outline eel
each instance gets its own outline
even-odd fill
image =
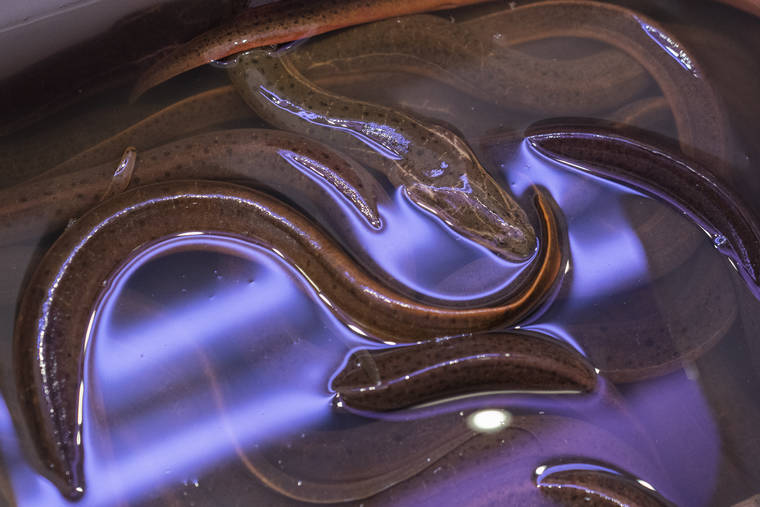
[[[473,23],[481,32],[505,34],[497,42],[507,46],[554,37],[577,37],[595,40],[608,44],[626,53],[647,70],[657,83],[671,108],[679,135],[682,150],[692,158],[700,160],[710,157],[716,161],[714,169],[722,177],[730,179],[730,167],[724,162],[730,159],[731,147],[728,121],[722,105],[703,68],[676,37],[652,20],[641,14],[623,7],[606,3],[583,0],[550,0],[484,15],[464,24]]]
[[[293,41],[346,27],[392,17],[446,9],[484,2],[484,0],[286,0],[244,11],[233,23],[221,26],[200,35],[157,61],[138,79],[131,97],[133,101],[149,89],[177,75],[210,62],[222,59],[232,54],[259,47]]]
[[[536,468],[536,485],[540,491],[549,497],[568,505],[581,504],[596,507],[614,507],[622,505],[635,505],[641,507],[673,507],[674,504],[657,492],[655,488],[648,483],[609,464],[591,461],[561,459]]]
[[[170,142],[224,123],[250,118],[254,116],[230,86],[224,86],[199,93],[177,102],[148,116],[126,129],[98,143],[38,175],[35,179],[47,178],[112,161],[121,154],[126,146],[139,146],[141,151]]]
[[[333,76],[349,76],[390,70],[427,77],[446,84],[473,97],[492,102],[512,110],[557,115],[601,113],[620,106],[642,93],[652,83],[645,69],[628,55],[617,49],[603,50],[591,55],[573,59],[539,58],[513,48],[497,46],[492,35],[471,24],[452,23],[436,15],[416,15],[359,26],[310,41],[291,53],[290,57],[295,67],[310,79],[317,80]],[[505,16],[504,37],[509,40],[510,16]]]
[[[319,88],[301,74],[288,59],[263,48],[240,53],[237,64],[228,70],[232,82],[243,98],[265,121],[278,127],[312,137],[349,154],[363,164],[381,171],[393,185],[404,188],[406,194],[414,204],[438,217],[456,232],[507,259],[526,259],[535,249],[535,234],[523,210],[488,173],[466,143],[459,136],[440,126],[424,123],[405,113],[386,107],[340,96]]]
[[[626,476],[640,478],[656,489],[658,497],[668,498],[672,495],[678,505],[682,504],[665,466],[660,463],[655,454],[646,450],[652,445],[648,434],[637,438],[626,437],[608,420],[604,423],[599,420],[556,415],[548,411],[545,415],[512,413],[508,424],[500,431],[493,433],[479,433],[411,480],[399,484],[363,502],[366,506],[415,505],[430,507],[441,505],[579,505],[587,502],[577,502],[577,489],[560,490],[552,498],[545,496],[545,491],[537,487],[535,470],[544,464],[556,464],[563,458],[574,458],[574,463],[595,462],[613,463],[616,470],[626,470]],[[631,498],[626,484],[612,482],[607,490],[615,506],[626,505],[625,500]],[[569,477],[565,484],[580,488],[599,484],[584,477]],[[301,475],[309,470],[302,468]],[[319,463],[315,458],[310,463]]]
[[[760,227],[755,216],[735,193],[711,170],[694,161],[679,157],[671,151],[602,129],[581,129],[555,126],[541,132],[529,128],[527,142],[538,151],[561,162],[570,162],[572,167],[630,186],[659,199],[682,213],[702,229],[711,239],[716,249],[728,258],[756,299],[760,299]]]
[[[744,11],[755,16],[760,18],[760,0],[717,0],[725,4]]]
[[[177,179],[225,179],[262,186],[280,193],[299,203],[328,203],[327,206],[314,206],[308,210],[320,223],[334,225],[336,234],[345,233],[351,228],[349,215],[339,213],[339,207],[331,204],[335,194],[351,208],[366,227],[378,230],[382,224],[377,208],[377,200],[386,194],[365,170],[354,161],[315,141],[297,135],[279,131],[260,129],[234,129],[201,134],[138,153],[128,185],[132,187],[144,184]],[[0,211],[0,245],[11,244],[38,237],[40,233],[55,232],[102,200],[112,184],[117,163],[110,162],[96,166],[28,182],[0,191],[0,200],[5,204]]]
[[[438,339],[405,346],[353,353],[345,367],[331,380],[336,402],[361,411],[386,411],[397,410],[458,395],[494,391],[587,393],[594,390],[598,377],[590,363],[580,353],[561,342],[535,333],[510,331]]]
[[[138,187],[103,202],[69,226],[49,250],[30,279],[19,306],[14,337],[16,380],[24,413],[45,466],[58,487],[71,499],[82,496],[85,486],[82,468],[81,415],[76,404],[82,388],[83,364],[91,312],[107,279],[138,247],[171,235],[200,231],[226,233],[246,237],[272,251],[298,270],[328,308],[345,324],[367,336],[401,342],[436,336],[467,333],[515,323],[536,309],[552,291],[558,279],[562,262],[558,225],[548,196],[538,192],[534,200],[543,224],[542,248],[536,261],[537,273],[526,279],[517,294],[499,306],[465,309],[455,309],[421,304],[388,290],[355,264],[332,239],[295,210],[273,198],[242,186],[227,183],[204,181],[178,181]]]

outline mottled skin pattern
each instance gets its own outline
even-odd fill
[[[515,110],[558,115],[598,113],[612,109],[640,94],[651,83],[648,74],[633,58],[618,50],[605,50],[587,57],[570,60],[538,58],[512,48],[498,46],[492,33],[481,31],[477,24],[459,24],[434,15],[416,15],[369,24],[335,33],[309,42],[290,55],[294,65],[312,80],[333,75],[350,75],[391,69],[426,76],[454,87],[468,94]],[[508,43],[512,29],[509,15],[504,15],[503,37]]]
[[[536,485],[545,495],[566,505],[581,505],[593,507],[614,507],[622,505],[628,505],[640,507],[671,507],[675,505],[656,492],[640,484],[636,478],[607,465],[580,462],[576,463],[559,461],[561,462],[547,466],[547,470],[536,478]]]
[[[683,151],[693,158],[701,158],[706,154],[720,161],[728,160],[731,148],[728,123],[725,113],[705,71],[680,43],[676,37],[647,17],[628,9],[606,3],[581,0],[551,0],[493,13],[470,21],[483,33],[504,33],[503,44],[514,44],[555,37],[580,37],[601,41],[621,50],[629,55],[649,72],[659,86],[673,113]],[[729,177],[729,168],[721,164],[714,167],[721,177]]]
[[[376,21],[392,17],[450,8],[478,3],[485,0],[286,0],[270,5],[252,9],[239,17],[233,24],[217,28],[199,36],[155,63],[138,81],[132,95],[133,100],[149,89],[185,71],[244,50],[301,39],[349,26]]]
[[[382,286],[356,264],[332,239],[294,209],[268,196],[241,186],[226,183],[189,181],[142,186],[106,201],[69,226],[42,260],[24,292],[17,317],[14,344],[17,381],[24,410],[41,455],[54,480],[69,497],[81,496],[84,486],[81,445],[77,445],[77,393],[82,381],[83,346],[92,309],[107,277],[138,247],[176,233],[199,231],[226,233],[245,237],[275,252],[305,275],[316,292],[342,321],[353,324],[370,336],[401,342],[434,336],[467,333],[519,321],[549,294],[559,275],[561,261],[559,232],[551,205],[540,192],[535,201],[544,226],[543,247],[537,262],[538,270],[513,299],[499,306],[457,310],[417,303]]]
[[[128,128],[55,166],[38,176],[41,179],[76,171],[84,167],[90,167],[112,161],[120,155],[126,146],[137,146],[142,151],[189,135],[218,124],[252,117],[250,110],[229,85],[200,93],[175,103],[147,117]]]
[[[206,179],[231,180],[264,187],[278,192],[299,203],[311,202],[322,204],[307,210],[324,224],[330,224],[339,235],[351,229],[349,218],[330,205],[336,193],[350,205],[367,225],[375,229],[381,226],[376,204],[384,192],[364,169],[350,159],[315,141],[287,132],[258,129],[235,129],[199,135],[136,154],[135,166],[129,183],[130,187],[156,182],[181,179]],[[55,232],[102,200],[112,183],[117,166],[116,161],[20,185],[0,191],[0,200],[5,203],[0,213],[0,244],[10,244],[31,238],[42,229],[46,232]],[[293,154],[307,169],[300,169],[290,163],[284,154]],[[327,185],[331,192],[316,182]]]
[[[760,300],[760,230],[753,215],[737,196],[709,169],[694,161],[681,160],[661,148],[615,134],[605,130],[584,130],[571,127],[561,128],[553,127],[551,131],[543,133],[531,132],[527,141],[542,153],[561,160],[571,160],[581,165],[590,172],[637,188],[668,203],[690,218],[712,238],[717,249],[731,259],[753,294]]]
[[[395,410],[456,395],[488,391],[550,391],[591,392],[596,385],[597,377],[590,363],[575,350],[562,343],[540,335],[514,331],[497,333],[485,333],[462,337],[433,340],[409,346],[358,353],[351,356],[346,366],[332,381],[332,388],[336,393],[338,400],[355,409],[371,411]]]
[[[327,92],[305,79],[286,57],[279,57],[262,48],[238,55],[238,62],[229,72],[233,84],[250,106],[264,119],[275,126],[310,136],[350,154],[360,162],[383,172],[394,185],[404,187],[406,193],[414,203],[437,216],[456,232],[507,258],[527,258],[535,249],[535,235],[522,208],[498,185],[482,166],[464,141],[453,133],[441,127],[425,124],[402,112],[383,106],[358,101]]]

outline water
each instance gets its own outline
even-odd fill
[[[561,286],[542,308],[517,324],[520,329],[558,339],[583,355],[606,378],[592,394],[476,392],[405,411],[364,415],[336,406],[332,381],[354,352],[389,347],[355,332],[331,311],[303,274],[272,251],[235,236],[210,231],[166,237],[134,252],[108,280],[95,307],[85,357],[81,407],[86,491],[80,505],[217,505],[221,504],[300,505],[302,500],[354,499],[350,505],[560,504],[578,483],[627,501],[663,498],[678,505],[731,505],[759,493],[757,433],[760,411],[756,395],[758,384],[757,302],[721,251],[727,237],[711,237],[676,209],[636,189],[601,178],[536,152],[518,133],[549,114],[513,111],[472,97],[428,77],[402,75],[387,85],[373,76],[331,80],[334,91],[399,107],[448,123],[463,134],[486,167],[534,218],[532,196],[536,185],[551,195],[562,212],[562,229],[567,238]],[[416,300],[460,306],[498,302],[529,263],[507,261],[460,237],[377,175],[389,196],[378,206],[385,227],[379,233],[357,225],[351,232],[370,254],[379,278],[388,279]],[[52,242],[44,238],[4,247],[3,289],[0,430],[0,495],[11,505],[64,505],[68,503],[40,469],[16,400],[11,345],[15,306],[26,270]],[[108,127],[115,133],[146,112],[202,89],[227,83],[223,69],[202,68],[172,82],[144,105],[131,108],[117,101],[123,91],[86,100],[61,113],[62,125],[44,121],[24,145],[11,135],[2,141],[4,157],[16,167],[33,158],[24,146],[49,154],[48,167],[76,153],[74,146],[52,147],[63,139],[81,138],[79,150],[108,134],[88,131],[87,122],[105,122],[108,109],[131,111],[129,119]],[[603,45],[572,39],[552,40],[521,45],[521,50],[547,58],[567,59],[596,54]],[[639,127],[677,136],[672,116],[667,112]],[[556,481],[566,487],[557,497],[536,488]],[[660,93],[652,82],[632,101]],[[224,126],[260,126],[253,116]],[[478,8],[456,14],[459,21],[482,13]],[[609,488],[593,477],[614,478]],[[493,35],[497,42],[510,37],[506,31]],[[302,210],[321,203],[295,202]],[[737,147],[733,156],[759,147]],[[615,110],[593,114],[610,119]],[[80,131],[70,131],[78,116]]]

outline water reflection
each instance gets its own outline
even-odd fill
[[[154,244],[129,261],[111,282],[96,315],[88,353],[83,398],[83,432],[88,490],[80,505],[152,501],[162,487],[168,497],[188,487],[204,492],[228,473],[240,479],[221,500],[263,489],[260,478],[243,464],[267,462],[285,474],[284,487],[317,489],[330,477],[350,478],[371,460],[379,502],[413,505],[497,493],[503,498],[530,499],[534,469],[559,455],[571,453],[605,461],[629,471],[669,497],[689,505],[701,505],[717,481],[720,440],[713,418],[697,384],[679,372],[622,390],[631,411],[616,406],[614,389],[580,401],[498,395],[460,399],[415,412],[372,419],[335,411],[328,386],[331,378],[357,348],[376,347],[337,322],[322,302],[278,256],[235,238],[207,235],[187,235]],[[520,196],[536,181],[546,188],[565,210],[571,251],[568,276],[552,308],[521,326],[565,340],[596,363],[600,352],[581,330],[566,325],[579,315],[595,316],[601,302],[623,303],[619,295],[650,284],[648,257],[627,214],[631,201],[657,209],[659,204],[621,186],[572,172],[522,147],[517,153],[501,153],[506,178]],[[398,274],[401,281],[434,293],[440,280],[449,280],[452,288],[475,273],[489,273],[490,257],[469,246],[441,248],[440,230],[399,194],[383,213],[392,223],[376,253],[398,265],[424,273],[413,280]],[[22,505],[58,505],[65,503],[51,485],[32,470],[13,438],[2,440],[3,459],[10,463],[11,481]],[[484,414],[493,415],[476,426],[500,428],[493,434],[469,434]],[[611,327],[608,336],[630,338],[625,329]],[[0,417],[2,435],[12,435],[9,419]],[[412,478],[406,482],[391,474],[402,469]],[[506,286],[509,278],[477,283]],[[679,463],[698,462],[705,466],[683,468]],[[384,490],[381,481],[400,485]]]

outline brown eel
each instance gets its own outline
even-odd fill
[[[219,232],[247,237],[288,261],[300,272],[324,302],[343,322],[365,335],[400,342],[438,336],[467,333],[515,323],[534,310],[548,296],[558,278],[562,261],[560,233],[550,198],[538,192],[535,201],[543,230],[536,271],[512,299],[496,307],[453,309],[417,303],[382,286],[353,262],[333,240],[292,208],[264,194],[231,183],[187,181],[149,185],[130,190],[102,203],[69,226],[46,254],[28,284],[19,306],[14,337],[17,383],[25,413],[45,465],[60,488],[73,499],[83,494],[80,412],[76,405],[82,390],[83,360],[91,314],[105,281],[136,248],[171,235],[199,231]]]
[[[359,164],[320,143],[288,132],[260,129],[233,129],[202,134],[137,153],[131,174],[126,183],[131,187],[163,181],[183,179],[213,179],[234,181],[267,188],[300,203],[318,203],[307,211],[336,234],[348,237],[350,216],[339,212],[338,206],[332,204],[335,196],[348,205],[366,226],[375,229],[382,227],[376,204],[384,192]],[[55,232],[105,198],[113,184],[115,171],[120,164],[109,162],[96,166],[32,181],[0,191],[0,201],[5,203],[0,213],[0,245],[12,244],[33,238],[41,233]]]
[[[290,57],[296,67],[310,79],[317,80],[333,76],[349,76],[390,70],[429,77],[470,95],[514,110],[555,115],[597,113],[609,110],[628,102],[644,91],[652,83],[643,67],[627,54],[617,49],[607,49],[585,57],[573,59],[537,58],[525,52],[497,44],[497,39],[489,32],[480,30],[476,23],[453,23],[436,15],[414,15],[359,26],[310,41],[291,53]],[[509,16],[505,14],[502,38],[509,41],[511,29]]]
[[[312,137],[348,153],[362,164],[380,170],[394,186],[403,188],[410,200],[423,209],[437,216],[456,232],[506,258],[524,259],[535,251],[535,235],[523,210],[483,167],[467,144],[456,134],[440,126],[424,123],[406,113],[383,106],[355,100],[331,93],[316,86],[298,71],[286,55],[282,56],[265,49],[256,49],[241,54],[229,72],[233,84],[247,103],[266,121],[278,127]]]
[[[495,391],[543,392],[554,391],[581,393],[592,391],[596,387],[597,376],[589,362],[575,350],[556,340],[533,333],[512,331],[497,333],[483,333],[470,336],[443,338],[411,345],[379,350],[357,352],[349,358],[348,363],[331,382],[336,394],[336,401],[358,410],[377,411],[396,410],[448,397],[476,392]]]
[[[258,47],[298,40],[341,28],[388,18],[479,3],[485,0],[286,0],[252,9],[240,15],[233,24],[220,26],[195,38],[152,65],[138,81],[132,94],[132,101],[149,89],[181,73],[241,51]]]
[[[571,460],[564,458],[536,468],[536,485],[541,492],[565,505],[575,505],[580,504],[591,507],[615,507],[623,505],[634,505],[640,507],[674,507],[675,505],[656,491],[652,485],[609,464],[587,460]]]
[[[729,179],[729,167],[723,164],[729,157],[730,150],[728,121],[721,104],[702,67],[676,37],[647,17],[629,9],[606,3],[583,0],[550,0],[484,15],[468,22],[483,32],[505,34],[499,42],[509,45],[555,37],[582,37],[606,43],[628,54],[649,72],[659,86],[674,115],[682,150],[692,158],[702,159],[705,153],[719,161],[714,167],[719,176]]]
[[[634,187],[669,204],[687,216],[711,238],[716,249],[726,256],[744,280],[755,298],[760,299],[760,228],[753,214],[735,193],[708,169],[696,162],[679,158],[670,151],[601,129],[580,129],[571,126],[563,127],[551,126],[541,132],[529,130],[527,140],[538,151],[562,162],[569,162],[571,166]]]

